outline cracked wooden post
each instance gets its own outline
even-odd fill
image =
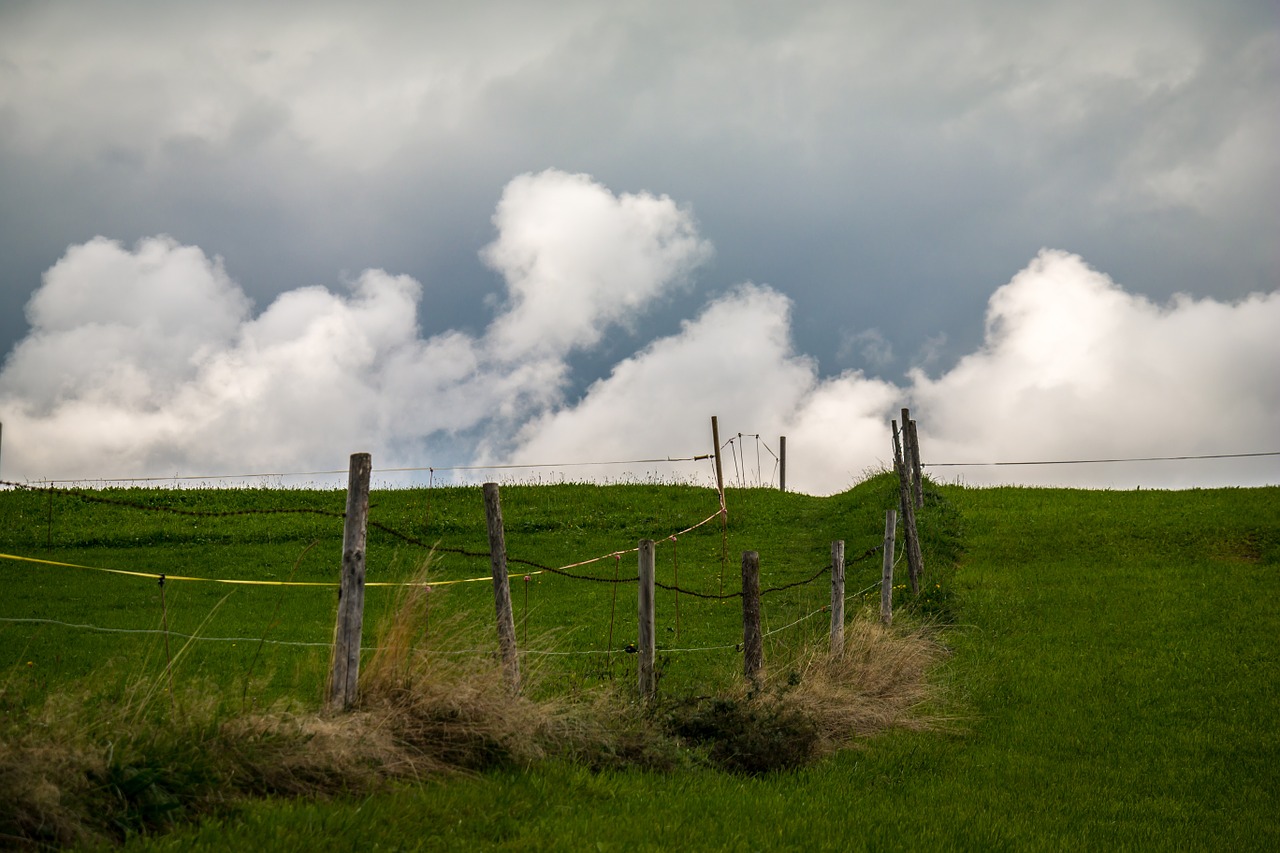
[[[885,529],[882,548],[883,553],[880,609],[880,619],[885,626],[891,625],[892,619],[893,572],[894,566],[895,537],[897,518],[896,510],[888,509],[886,513]]]
[[[758,685],[759,675],[763,665],[763,636],[761,626],[761,606],[759,576],[759,552],[749,551],[742,554],[743,640],[744,674],[748,680]]]
[[[506,686],[511,693],[518,693],[520,689],[520,672],[512,606],[509,586],[504,532],[498,483],[484,483],[483,488],[489,542],[498,638]]]
[[[911,445],[912,475],[912,481],[914,500],[917,509],[923,508],[922,467],[917,427],[917,423],[913,418],[903,422],[908,425],[906,433]]]
[[[357,700],[366,568],[366,554],[371,456],[367,453],[357,453],[350,456],[349,479],[344,526],[342,563],[339,592],[339,601],[329,687],[328,706],[334,710],[348,710]]]
[[[830,628],[830,651],[833,656],[843,654],[844,640],[845,560],[845,544],[843,540],[832,541],[831,550],[831,590],[830,609],[831,613]]]
[[[913,594],[918,594],[920,581],[923,571],[922,559],[915,520],[914,501],[911,494],[910,473],[902,449],[897,422],[892,420],[893,445],[895,464],[899,479],[900,507],[904,529],[909,578]]]

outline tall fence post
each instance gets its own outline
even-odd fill
[[[913,418],[904,422],[908,425],[907,433],[911,442],[912,480],[914,499],[916,508],[923,508],[922,471],[922,465],[917,427],[917,423]]]
[[[833,655],[843,654],[844,640],[845,562],[845,544],[843,540],[832,541],[831,550],[831,597],[830,650]]]
[[[638,674],[639,692],[642,699],[652,699],[656,693],[655,646],[655,541],[647,539],[639,540],[638,555]]]
[[[350,456],[348,489],[344,525],[342,562],[339,592],[339,602],[330,679],[328,703],[332,710],[347,710],[357,700],[366,569],[366,554],[371,456],[367,453],[355,453]]]
[[[743,640],[744,664],[744,676],[754,683],[758,683],[759,674],[763,664],[763,636],[761,626],[761,606],[759,576],[759,552],[749,551],[742,554]]]
[[[510,692],[517,693],[520,689],[520,672],[511,599],[509,586],[504,532],[498,483],[484,483],[483,488],[490,553],[498,638],[506,686]]]
[[[711,422],[714,450],[714,458],[717,489],[723,503],[724,484],[721,451],[718,426],[718,417],[713,415],[711,418]]]
[[[721,568],[719,575],[719,594],[723,595],[724,574],[727,566],[727,509],[724,491],[723,473],[717,416],[712,415],[711,422],[714,450],[714,458],[716,478],[716,484],[720,506],[722,541]]]
[[[895,466],[899,477],[900,507],[904,529],[910,583],[913,594],[918,594],[920,579],[923,573],[922,558],[915,521],[914,502],[911,493],[909,470],[904,459],[897,422],[893,420],[892,425]]]
[[[787,491],[786,484],[786,467],[787,463],[786,440],[786,436],[781,436],[779,440],[779,489],[783,492]]]
[[[883,624],[887,626],[892,624],[893,571],[894,567],[895,535],[897,520],[897,511],[889,508],[886,512],[885,528],[882,548],[883,552],[880,606],[880,617]]]

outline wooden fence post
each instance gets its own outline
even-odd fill
[[[906,422],[909,426],[907,430],[912,448],[911,452],[912,466],[912,475],[914,500],[916,508],[923,508],[922,471],[922,466],[916,420],[912,419]]]
[[[724,487],[722,461],[717,416],[711,416],[711,422],[714,450],[714,456],[717,490],[723,502]]]
[[[781,492],[786,492],[786,464],[787,460],[786,447],[786,436],[781,436],[779,440],[779,488]]]
[[[885,528],[882,548],[883,552],[881,590],[880,615],[882,623],[887,626],[891,625],[892,619],[893,571],[894,566],[895,536],[897,517],[896,509],[887,509],[886,514]]]
[[[903,454],[897,422],[893,421],[892,426],[895,467],[899,477],[900,507],[904,529],[910,583],[913,594],[918,594],[920,579],[923,573],[922,558],[915,521],[914,502],[911,495],[910,476]]]
[[[342,564],[340,579],[339,598],[328,703],[332,710],[347,710],[357,700],[366,569],[366,554],[371,456],[367,453],[355,453],[350,456],[349,479],[344,526]]]
[[[498,639],[503,665],[505,683],[510,692],[517,693],[520,689],[520,672],[508,576],[505,540],[498,483],[484,483],[483,488],[490,553]]]
[[[724,490],[722,462],[717,416],[712,415],[711,424],[713,437],[716,483],[720,505],[720,512],[722,540],[721,566],[719,576],[719,594],[723,595],[724,574],[727,567],[727,508]]]
[[[830,652],[834,655],[842,654],[844,649],[844,623],[845,579],[845,544],[843,540],[832,541],[831,550],[831,592],[830,609],[831,613],[830,634]]]
[[[639,692],[642,699],[652,699],[656,693],[655,646],[655,541],[647,539],[639,540],[638,555],[638,672]]]
[[[761,607],[759,577],[759,552],[749,551],[742,554],[743,640],[744,664],[744,674],[748,680],[758,684],[759,674],[763,664],[763,636],[761,626]]]

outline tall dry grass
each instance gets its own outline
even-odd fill
[[[98,845],[210,813],[245,797],[266,795],[320,797],[370,792],[393,780],[418,780],[506,765],[529,765],[553,756],[597,768],[635,766],[666,770],[707,762],[732,771],[754,773],[798,766],[890,726],[925,727],[934,721],[921,711],[936,695],[926,676],[942,652],[926,630],[887,629],[863,617],[847,626],[845,653],[807,652],[774,664],[762,684],[706,700],[664,700],[646,705],[621,687],[539,699],[537,670],[523,672],[525,691],[515,696],[506,688],[497,656],[474,651],[494,644],[490,626],[433,619],[426,564],[416,586],[407,587],[388,618],[383,620],[361,679],[357,706],[343,715],[282,706],[246,713],[244,702],[219,699],[198,684],[175,696],[153,679],[133,679],[109,702],[87,692],[53,695],[32,715],[18,698],[0,694],[0,847]]]
[[[856,615],[846,626],[843,652],[834,655],[826,645],[801,648],[789,658],[770,663],[762,677],[717,696],[674,702],[666,716],[666,729],[703,750],[711,763],[729,771],[758,774],[799,767],[886,729],[895,727],[919,730],[936,726],[945,720],[935,710],[942,698],[939,686],[927,676],[945,652],[930,627],[887,628],[866,613]]]

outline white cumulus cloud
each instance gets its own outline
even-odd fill
[[[1256,294],[1234,303],[1178,296],[1165,306],[1128,292],[1075,255],[1047,249],[990,298],[984,346],[935,380],[914,371],[911,396],[921,415],[922,439],[935,461],[1024,461],[1242,453],[1280,450],[1280,292]],[[1203,474],[1188,466],[1130,467],[1116,480],[1116,469],[1043,467],[999,471],[963,469],[968,481],[1183,485],[1239,482],[1239,477],[1257,478],[1258,461]],[[1278,473],[1274,463],[1259,470]]]
[[[792,341],[793,301],[774,286],[745,283],[710,298],[698,315],[624,359],[572,400],[571,354],[598,346],[609,327],[623,326],[686,283],[711,250],[689,212],[664,195],[613,193],[587,176],[552,170],[518,177],[508,185],[494,216],[496,236],[481,258],[505,278],[506,292],[484,332],[423,334],[416,318],[431,308],[431,284],[369,268],[337,292],[317,285],[285,291],[258,312],[218,259],[167,237],[146,238],[131,248],[101,237],[73,247],[49,270],[26,308],[31,329],[0,368],[0,421],[4,422],[3,477],[14,481],[340,469],[351,451],[368,450],[379,467],[554,463],[581,477],[684,476],[706,483],[711,466],[577,468],[577,464],[702,454],[710,450],[709,417],[719,418],[722,440],[757,435],[769,454],[788,436],[788,487],[817,494],[839,491],[890,459],[889,421],[907,404],[919,423],[925,462],[992,462],[1245,453],[1280,450],[1280,291],[1228,302],[1179,296],[1162,305],[1129,292],[1074,254],[1046,249],[990,297],[982,346],[936,377],[917,367],[900,386],[853,369],[829,376]],[[1265,457],[1234,462],[931,469],[934,476],[967,480],[1113,486],[1246,485],[1280,480],[1280,461]],[[776,482],[772,460],[740,442],[730,448],[748,484]],[[872,362],[877,336],[854,337]]]

